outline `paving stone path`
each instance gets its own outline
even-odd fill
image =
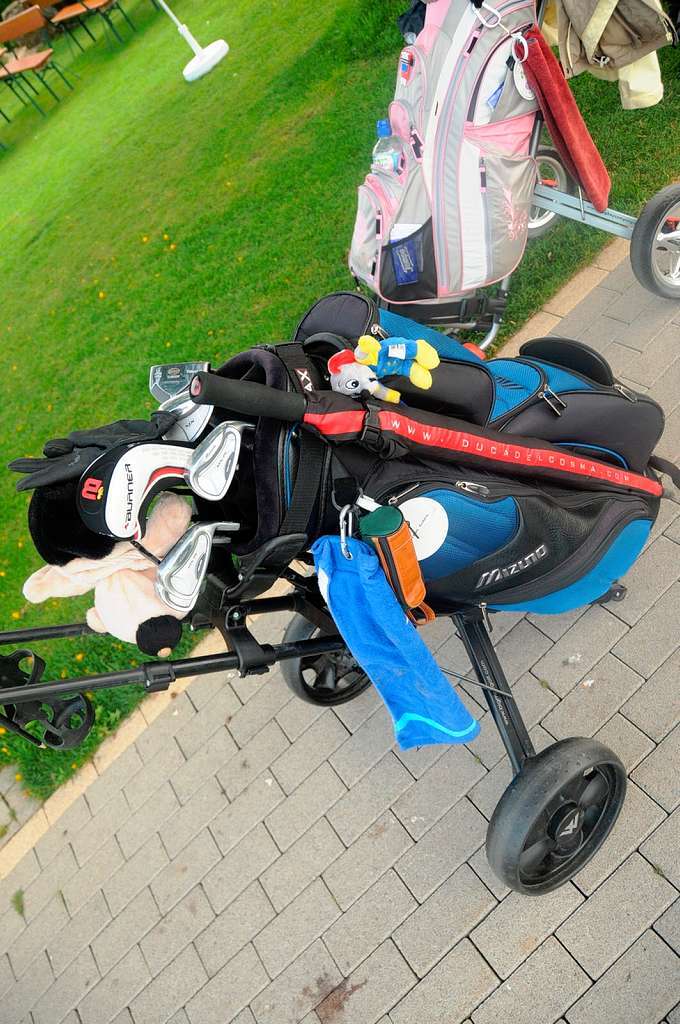
[[[494,638],[537,747],[569,735],[598,736],[621,755],[631,779],[623,816],[605,847],[575,880],[547,898],[530,899],[508,892],[491,874],[482,851],[487,821],[511,774],[488,714],[474,746],[400,753],[394,747],[388,718],[372,692],[341,708],[322,712],[291,698],[279,674],[244,681],[227,674],[194,682],[67,811],[0,885],[0,1022],[8,1024],[518,1024],[680,1024],[680,505],[666,499],[650,544],[628,579],[628,601],[555,618],[496,616]],[[680,309],[642,292],[624,263],[558,324],[554,332],[580,338],[606,355],[622,377],[662,401],[669,417],[661,454],[680,457]],[[460,645],[442,622],[426,634],[442,665],[465,672],[468,666]],[[265,621],[269,639],[280,637],[283,621]],[[482,715],[475,690],[470,686],[469,705]],[[22,892],[23,916],[10,902]]]

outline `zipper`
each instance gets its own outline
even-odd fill
[[[636,494],[618,493],[607,491],[562,491],[557,496],[549,490],[536,484],[524,484],[518,481],[503,480],[503,482],[483,484],[476,481],[433,478],[426,481],[418,481],[394,493],[394,485],[374,499],[380,504],[397,505],[408,495],[416,497],[418,492],[441,487],[458,490],[476,497],[481,501],[489,502],[506,497],[539,497],[558,507],[576,509],[589,505],[594,500],[616,497],[621,503],[639,502],[639,498]],[[364,486],[365,494],[372,496],[370,478]]]
[[[485,497],[488,497],[491,493],[489,488],[485,485],[469,481],[461,481],[459,480],[455,482],[455,487],[464,492]]]
[[[632,403],[636,403],[640,400],[632,391],[622,384],[616,381],[613,386],[613,390],[615,390],[625,398]]]
[[[389,571],[389,582],[401,606],[405,609],[409,608],[402,586],[397,567],[388,544],[384,542],[384,538],[377,538],[380,551],[387,564]]]
[[[540,392],[540,396],[559,418],[567,407],[567,403],[562,400],[548,385]]]
[[[495,420],[487,421],[493,424],[494,428],[502,432],[516,417],[539,398],[545,401],[557,416],[561,416],[563,411],[568,407],[568,403],[563,399],[571,395],[583,394],[581,391],[565,391],[558,395],[547,385],[547,375],[541,366],[529,358],[516,357],[514,361],[530,366],[541,376],[541,382],[536,392],[514,409]],[[554,363],[546,364],[561,370],[590,385],[592,393],[596,393],[608,395],[617,394],[625,398],[632,403],[637,403],[641,401],[657,405],[648,395],[637,395],[623,384],[616,382],[612,386],[601,384],[574,370]]]
[[[387,504],[391,506],[397,505],[404,496],[414,490],[422,486],[421,481],[411,485],[404,490],[396,494],[391,496],[388,500]]]

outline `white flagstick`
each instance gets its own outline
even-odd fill
[[[229,52],[229,47],[225,40],[220,39],[210,44],[205,48],[201,47],[186,25],[182,24],[172,11],[164,0],[156,0],[160,6],[175,24],[180,34],[190,46],[195,55],[189,63],[184,68],[183,74],[186,81],[193,81],[203,76],[212,70]]]

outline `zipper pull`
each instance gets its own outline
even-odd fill
[[[370,331],[372,335],[381,339],[386,340],[389,336],[388,332],[378,323],[375,323],[371,326]]]
[[[421,483],[417,483],[413,484],[404,490],[396,494],[391,496],[388,500],[387,504],[391,506],[397,505],[404,496],[419,487]]]
[[[486,192],[487,188],[487,179],[486,166],[484,158],[480,156],[479,164],[480,180],[481,188],[482,192]]]
[[[546,386],[546,387],[542,392],[540,397],[546,402],[551,409],[558,417],[562,415],[562,411],[567,408],[567,403],[562,400],[551,388]]]
[[[484,485],[478,483],[467,481],[456,481],[455,486],[460,490],[469,493],[485,497],[490,496],[490,489]]]
[[[613,386],[615,390],[632,403],[638,403],[638,398],[633,391],[622,384],[616,381]]]

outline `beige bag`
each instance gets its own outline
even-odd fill
[[[567,76],[572,76],[595,67],[612,70],[624,67],[674,41],[675,31],[659,0],[558,0],[558,33],[560,57]]]

